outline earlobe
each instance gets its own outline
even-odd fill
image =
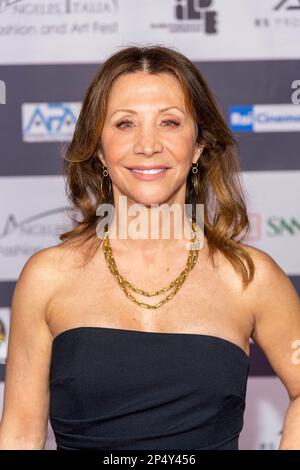
[[[97,153],[97,156],[102,164],[103,164],[104,167],[105,165],[105,161],[103,157],[101,152],[99,150]]]
[[[199,145],[199,143],[196,147],[196,149],[194,155],[193,163],[196,164],[201,156],[204,148],[204,144]]]
[[[206,144],[201,144],[200,146],[199,144],[198,151],[199,156],[201,156],[202,153],[204,149],[205,145]]]

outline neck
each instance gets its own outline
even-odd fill
[[[126,253],[130,252],[136,256],[145,258],[158,259],[164,254],[173,252],[182,249],[189,250],[189,244],[193,234],[191,221],[184,209],[184,205],[178,206],[180,210],[176,211],[176,216],[170,211],[165,212],[158,207],[150,207],[141,205],[141,211],[136,215],[132,216],[130,210],[130,205],[127,211],[122,210],[119,204],[115,206],[115,211],[113,219],[108,228],[110,242],[113,250],[117,250]],[[165,207],[169,205],[164,204]]]

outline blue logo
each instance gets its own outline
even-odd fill
[[[288,103],[272,104],[261,104],[233,106],[229,106],[229,125],[232,131],[239,132],[300,132],[300,107],[293,104]]]
[[[75,127],[81,104],[79,103],[24,103],[22,106],[22,118],[23,138],[25,142],[44,141],[67,141],[71,140]]]
[[[49,132],[60,132],[62,125],[66,123],[69,125],[76,122],[76,118],[70,109],[66,106],[61,103],[49,103],[48,106],[49,110],[59,110],[58,114],[49,112],[51,113],[46,116],[41,107],[37,106],[34,110],[30,119],[25,129],[25,133],[26,132],[30,131],[32,127],[36,124],[43,126]]]
[[[229,107],[229,125],[231,129],[236,132],[253,132],[253,109],[254,111],[253,105],[249,105],[245,106],[239,105],[241,106],[233,106]]]

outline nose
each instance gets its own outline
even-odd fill
[[[134,154],[142,154],[147,156],[151,156],[156,153],[161,153],[163,149],[163,145],[159,136],[159,132],[154,125],[150,125],[146,126],[142,126],[137,133],[135,142],[134,147]]]

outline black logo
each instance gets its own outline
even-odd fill
[[[23,0],[0,0],[0,12],[5,10],[7,8],[15,4],[20,2],[21,1]]]
[[[280,2],[275,5],[273,9],[276,11],[281,10],[300,10],[300,0],[280,0]]]
[[[212,5],[212,0],[176,0],[175,15],[178,20],[202,20],[204,24],[204,28],[206,33],[211,34],[217,33],[217,26],[216,22],[217,16],[217,11],[209,9]]]

